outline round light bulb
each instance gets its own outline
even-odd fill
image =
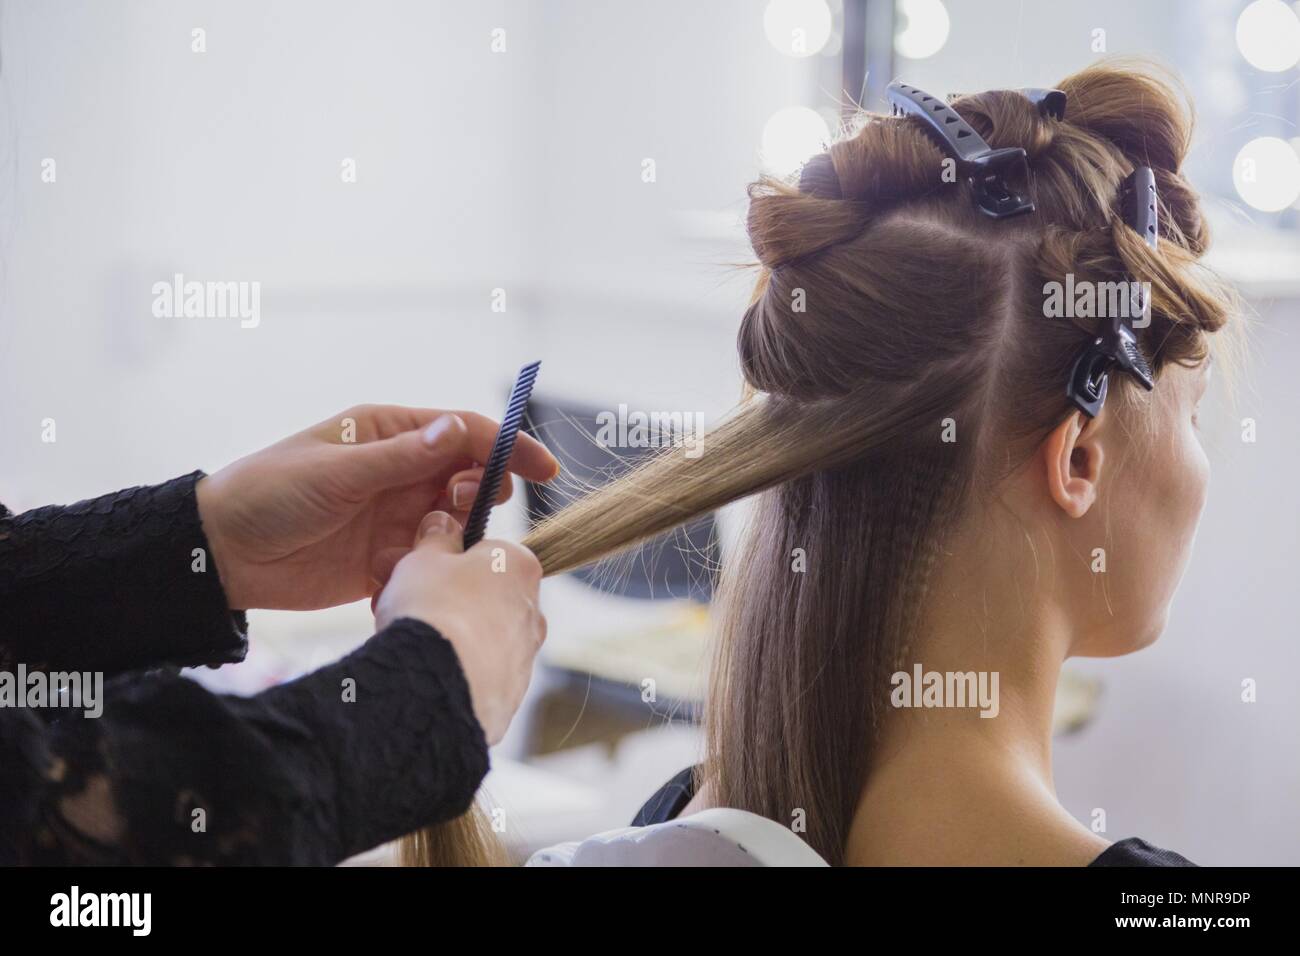
[[[1237,20],[1235,37],[1238,48],[1242,55],[1253,67],[1268,72],[1278,72],[1288,70],[1300,61],[1300,18],[1292,7],[1280,0],[1255,0],[1244,9]]]
[[[896,13],[902,23],[894,38],[895,51],[902,57],[914,60],[928,58],[938,52],[946,43],[950,30],[950,20],[948,12],[942,0],[897,0]]]
[[[1290,206],[1300,199],[1300,155],[1291,143],[1277,137],[1260,137],[1250,141],[1239,151],[1234,161],[1233,180],[1237,192],[1244,201],[1255,209],[1266,212],[1277,212]]]
[[[783,54],[794,57],[808,57],[820,52],[826,45],[831,35],[832,25],[832,14],[825,0],[770,0],[764,12],[764,29],[770,43]]]
[[[823,149],[831,134],[826,120],[816,111],[807,107],[797,106],[778,110],[765,124],[762,135],[761,158],[763,167],[770,172],[782,177],[794,172],[809,158]]]

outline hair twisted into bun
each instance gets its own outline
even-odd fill
[[[1019,399],[1040,410],[1035,422],[1045,425],[1060,408],[1057,372],[1094,324],[1089,320],[1044,323],[1041,288],[1068,275],[1100,282],[1150,281],[1155,295],[1152,325],[1142,334],[1142,347],[1156,362],[1198,360],[1204,356],[1203,333],[1219,329],[1232,309],[1231,297],[1196,264],[1208,241],[1196,196],[1178,171],[1190,139],[1190,112],[1171,84],[1147,72],[1102,65],[1069,77],[1060,86],[1071,104],[1065,121],[1043,116],[1027,98],[1016,91],[994,91],[959,97],[950,105],[995,148],[1022,147],[1027,153],[1036,212],[1013,220],[989,220],[973,208],[968,186],[914,117],[869,116],[858,132],[808,162],[795,185],[764,178],[752,187],[748,231],[764,274],[737,337],[742,369],[755,390],[806,399],[845,394],[862,382],[913,379],[957,353],[987,369],[986,386],[1006,378],[1039,385]],[[1162,249],[1153,253],[1124,223],[1119,195],[1121,183],[1137,164],[1154,167],[1162,206]]]

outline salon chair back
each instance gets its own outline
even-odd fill
[[[597,834],[584,840],[564,843],[537,851],[525,865],[537,867],[588,866],[691,866],[714,867],[787,866],[817,867],[829,865],[797,835],[785,826],[747,811],[716,808],[671,821],[644,827],[626,827]]]

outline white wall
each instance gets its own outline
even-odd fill
[[[5,217],[0,232],[0,374],[9,387],[0,422],[6,457],[2,494],[14,505],[88,495],[110,485],[157,479],[199,465],[208,467],[361,400],[494,408],[518,363],[535,356],[545,360],[541,388],[608,398],[612,390],[663,394],[688,407],[726,408],[739,387],[728,346],[748,284],[707,243],[684,236],[680,211],[743,211],[744,184],[754,176],[754,145],[771,104],[797,102],[809,95],[806,73],[768,47],[749,3],[656,5],[655,10],[577,3],[378,3],[4,3],[0,169]],[[177,272],[192,278],[262,282],[262,325],[242,330],[232,321],[154,319],[151,285]],[[37,424],[48,416],[57,421],[58,443],[41,445]],[[489,52],[490,30],[507,28],[507,54]],[[340,182],[342,158],[357,159],[359,183]],[[506,288],[508,313],[490,311],[491,290]],[[192,54],[190,30],[207,30],[207,53]],[[38,181],[46,156],[58,162],[55,185]],[[658,183],[640,182],[644,157],[658,162]]]
[[[737,393],[733,338],[749,280],[728,266],[744,251],[700,221],[739,221],[764,119],[781,105],[830,103],[824,68],[779,56],[762,36],[762,0],[695,3],[472,2],[432,3],[3,2],[0,13],[0,498],[18,509],[209,468],[360,400],[495,409],[517,364],[543,358],[542,391],[579,398],[720,413]],[[1216,469],[1214,495],[1167,636],[1133,659],[1080,664],[1107,684],[1098,722],[1059,748],[1058,788],[1074,813],[1107,808],[1112,836],[1141,835],[1209,863],[1300,863],[1300,700],[1297,696],[1296,505],[1297,307],[1291,302],[1262,307],[1253,387],[1211,427]],[[954,0],[951,44],[934,60],[897,68],[913,82],[946,90],[1048,83],[1088,61],[1088,29],[1105,25],[1115,51],[1156,51],[1170,60],[1194,41],[1195,18],[1171,17],[1172,3],[1032,4]],[[172,275],[262,282],[262,325],[242,330],[235,321],[154,319],[150,285]],[[1235,420],[1257,418],[1259,443],[1242,445]],[[1259,704],[1237,702],[1243,677],[1260,681]],[[492,28],[506,27],[508,53],[489,53]],[[358,160],[359,183],[340,183],[342,158]],[[489,311],[492,288],[507,289],[508,313]],[[57,184],[39,182],[42,158],[57,160]],[[57,419],[58,443],[40,442],[40,421]],[[207,29],[207,53],[189,51],[194,26]],[[658,182],[641,182],[641,160],[656,160]]]

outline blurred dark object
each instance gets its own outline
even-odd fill
[[[526,505],[531,525],[563,508],[590,487],[606,484],[655,453],[673,437],[651,433],[650,448],[605,447],[597,442],[600,410],[534,397],[529,402],[524,429],[554,453],[570,481],[560,480],[548,486],[527,485]],[[573,576],[599,591],[626,597],[655,600],[688,598],[707,603],[712,598],[720,556],[715,521],[711,514],[684,527],[655,538],[625,554],[600,564],[573,572]]]

